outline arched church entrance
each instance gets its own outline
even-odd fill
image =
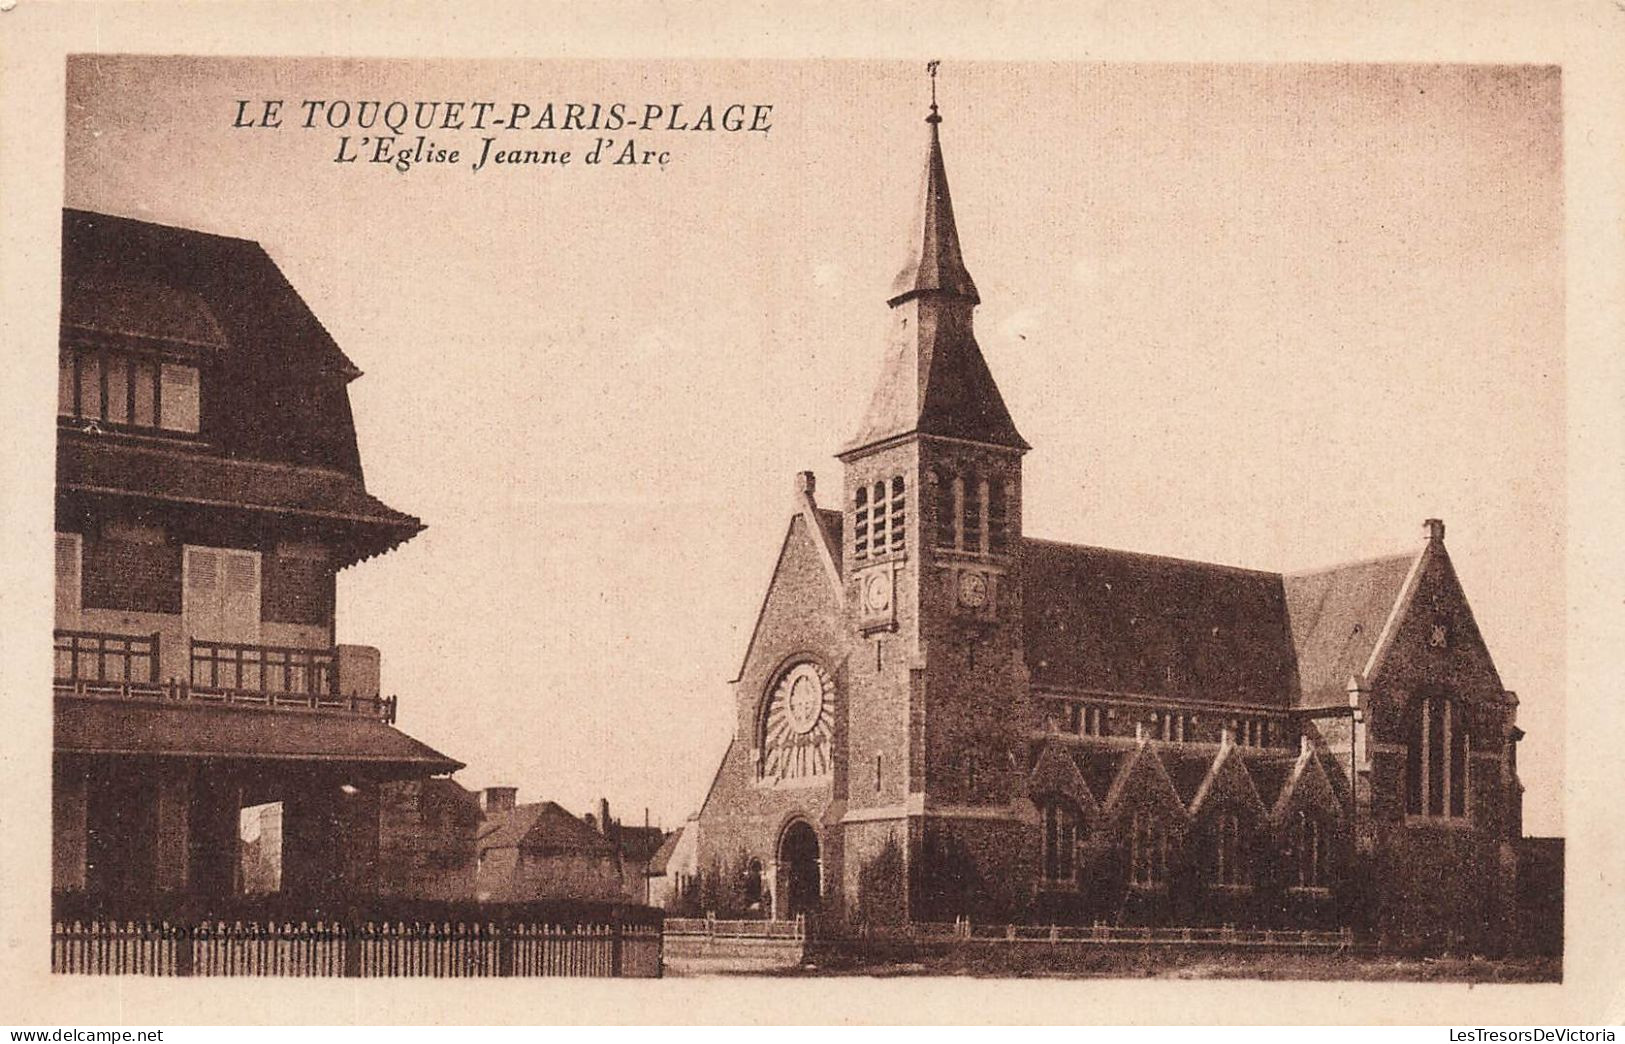
[[[776,916],[782,919],[791,919],[802,914],[812,915],[817,912],[820,900],[821,854],[818,837],[811,825],[801,819],[790,824],[781,837],[777,861],[780,875],[780,901],[777,905]]]

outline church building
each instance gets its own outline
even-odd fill
[[[840,451],[843,487],[821,496],[810,472],[800,473],[780,555],[734,686],[737,726],[696,823],[699,871],[741,875],[762,890],[773,917],[809,916],[829,927],[955,921],[1351,928],[1389,944],[1497,948],[1515,931],[1516,842],[1522,834],[1515,695],[1504,689],[1451,564],[1441,520],[1426,520],[1418,545],[1399,554],[1305,573],[1282,574],[1025,537],[1022,488],[1025,442],[976,343],[972,317],[980,296],[963,258],[932,104],[922,212],[911,261],[891,288],[892,331],[881,378],[859,429]]]

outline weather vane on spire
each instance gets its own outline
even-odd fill
[[[932,123],[940,122],[941,118],[938,114],[938,109],[936,93],[936,83],[940,60],[932,60],[927,63],[928,75],[930,79],[931,95],[930,116],[926,119]]]

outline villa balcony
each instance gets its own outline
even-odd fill
[[[158,634],[132,635],[82,631],[56,630],[53,690],[57,695],[166,702],[190,702],[262,707],[269,710],[338,712],[395,723],[397,697],[376,694],[376,659],[369,665],[353,654],[365,651],[349,646],[321,649],[261,645],[190,639],[187,660],[189,677],[161,679],[159,668],[162,637]],[[357,684],[346,685],[345,667],[353,658]]]

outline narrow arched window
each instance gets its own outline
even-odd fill
[[[1076,879],[1076,846],[1078,819],[1075,809],[1065,801],[1051,798],[1042,804],[1043,826],[1043,841],[1042,864],[1044,881],[1051,883],[1070,883]]]
[[[936,547],[944,549],[953,549],[956,545],[957,506],[956,501],[956,479],[943,474],[937,481],[933,507],[934,519],[933,541]]]
[[[1292,835],[1293,850],[1292,854],[1296,886],[1306,888],[1325,888],[1327,881],[1327,839],[1319,821],[1305,812],[1299,812],[1294,820]]]
[[[1168,838],[1164,825],[1145,810],[1135,812],[1132,823],[1130,861],[1130,879],[1132,884],[1143,887],[1156,887],[1166,883],[1168,862]]]
[[[870,538],[870,518],[869,489],[866,484],[856,489],[854,500],[854,517],[853,534],[854,554],[857,559],[864,559],[869,556]]]
[[[1004,554],[1008,550],[1009,540],[1009,490],[1006,484],[995,480],[989,484],[988,515],[988,539],[989,551],[993,554]]]
[[[1458,701],[1436,694],[1413,701],[1408,718],[1406,793],[1406,810],[1409,815],[1437,818],[1466,818],[1469,806],[1468,800],[1470,740],[1467,720]]]
[[[1251,867],[1245,843],[1241,821],[1236,814],[1227,812],[1220,815],[1215,822],[1213,838],[1212,865],[1214,882],[1221,885],[1246,885],[1251,883]]]
[[[890,550],[894,552],[903,552],[906,539],[906,524],[907,520],[905,479],[901,476],[894,476],[891,481],[890,524]]]
[[[984,516],[987,484],[983,478],[972,473],[965,475],[963,483],[964,491],[962,504],[961,549],[971,553],[983,553]]]

